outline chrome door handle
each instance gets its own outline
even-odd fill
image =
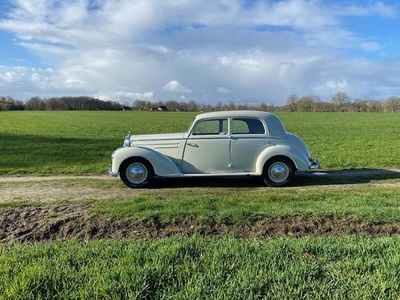
[[[188,143],[189,146],[196,147],[200,147],[195,143]]]

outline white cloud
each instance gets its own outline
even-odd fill
[[[147,92],[143,93],[135,92],[117,91],[115,91],[114,90],[113,95],[119,98],[121,97],[135,100],[137,99],[146,100],[152,100],[154,96],[154,93],[152,92]]]
[[[322,88],[322,89],[325,88],[332,90],[345,90],[347,88],[347,84],[346,80],[342,79],[343,80],[337,81],[329,80],[326,82]]]
[[[0,74],[0,79],[4,82],[14,82],[19,80],[24,77],[24,76],[23,72],[22,75],[20,72],[20,74],[14,71],[9,71],[2,74]]]
[[[228,0],[134,0],[112,0],[92,1],[80,0],[48,1],[14,0],[13,10],[0,21],[0,29],[14,34],[13,43],[41,61],[40,65],[45,67],[32,69],[24,66],[19,59],[20,65],[7,64],[0,67],[0,84],[3,93],[22,98],[37,95],[44,97],[71,95],[99,95],[120,101],[128,101],[136,99],[157,100],[170,100],[190,93],[190,99],[211,103],[236,101],[242,103],[248,101],[284,104],[288,95],[294,93],[301,95],[317,94],[323,99],[340,89],[366,97],[370,94],[388,96],[392,93],[400,94],[398,75],[400,70],[398,57],[381,61],[379,55],[385,50],[386,44],[374,37],[345,26],[344,18],[388,18],[396,20],[399,8],[384,1],[369,1],[350,4],[319,0],[256,1]]]
[[[222,87],[218,87],[216,91],[217,93],[222,94],[231,94],[231,91],[230,90],[226,88],[221,86]]]
[[[138,99],[141,100],[146,100],[150,101],[155,100],[154,97],[154,93],[152,92],[146,92],[142,93],[138,92],[130,92],[125,90],[121,90],[109,92],[110,91],[104,90],[106,91],[96,93],[95,92],[94,97],[99,99],[117,101],[125,105],[132,105],[134,101]]]
[[[179,83],[178,81],[173,80],[164,85],[163,90],[170,91],[170,92],[183,93],[191,93],[192,91],[187,87]]]
[[[390,18],[395,18],[399,12],[396,10],[396,6],[392,6],[388,5],[381,1],[377,1],[375,2],[366,2],[363,6],[359,5],[352,4],[348,5],[345,10],[339,5],[335,5],[336,13],[343,16],[375,16],[377,15]]]

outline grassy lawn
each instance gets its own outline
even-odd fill
[[[400,140],[397,135],[400,129],[400,114],[348,113],[307,113],[301,114],[284,113],[279,115],[284,123],[287,130],[296,134],[303,138],[308,145],[313,156],[321,159],[323,169],[370,168],[400,167],[400,158],[397,154],[400,147]]]
[[[108,200],[96,201],[93,206],[95,211],[107,217],[130,218],[137,220],[150,221],[155,220],[162,222],[172,223],[183,218],[193,217],[205,223],[215,222],[219,224],[252,225],[255,221],[281,217],[305,216],[309,217],[322,216],[346,217],[371,221],[379,220],[400,222],[400,191],[398,186],[361,185],[359,186],[315,187],[294,187],[282,189],[260,188],[216,188],[194,189],[188,188],[161,190],[144,190],[134,196]]]
[[[106,173],[107,167],[111,160],[111,154],[116,148],[121,146],[124,138],[129,131],[133,134],[139,134],[161,132],[185,131],[193,118],[194,114],[176,113],[124,112],[84,111],[50,112],[27,112],[6,112],[0,114],[0,175],[9,174],[19,175],[24,174],[75,174]]]
[[[29,245],[25,244],[9,245],[0,245],[1,262],[0,277],[0,299],[185,299],[398,299],[400,291],[398,280],[400,273],[400,238],[362,239],[351,237],[345,237],[332,239],[322,238],[309,238],[295,239],[283,238],[267,240],[239,240],[232,238],[213,239],[194,236],[189,238],[167,238],[150,242],[146,241],[128,242],[111,240],[80,243],[74,241]]]
[[[351,233],[350,228],[348,233],[333,237],[319,236],[264,238],[241,238],[229,234],[213,238],[198,234],[146,240],[115,240],[80,241],[76,240],[28,243],[0,243],[0,299],[283,299],[400,299],[400,240],[399,236],[373,237],[361,237]],[[360,226],[390,222],[396,226],[400,225],[400,202],[399,177],[386,175],[357,178],[318,178],[300,177],[292,188],[274,189],[239,181],[238,186],[209,184],[205,181],[181,186],[176,181],[171,189],[165,182],[159,188],[138,190],[126,195],[127,188],[118,180],[69,179],[47,182],[45,187],[79,191],[82,187],[109,192],[109,198],[98,199],[95,192],[82,201],[89,205],[91,214],[110,220],[119,219],[135,222],[183,225],[181,221],[190,218],[205,226],[222,226],[251,227],[258,222],[296,216],[310,218],[331,217],[357,221]],[[126,134],[177,132],[186,131],[195,113],[115,112],[0,112],[0,175],[49,174],[105,174],[113,150],[121,145]],[[306,141],[314,157],[319,157],[324,170],[339,170],[349,168],[400,168],[399,148],[400,114],[336,113],[279,113],[287,130],[300,136]],[[15,200],[0,203],[0,210],[53,205],[55,203],[31,202],[17,195]],[[0,194],[12,188],[36,189],[38,182],[0,183]],[[56,203],[74,203],[60,197]]]
[[[183,299],[261,299],[398,299],[400,292],[398,281],[400,266],[400,237],[361,237],[353,234],[349,233],[333,237],[311,236],[292,238],[288,235],[276,238],[239,238],[233,234],[212,238],[198,234],[146,240],[114,240],[78,241],[72,240],[41,243],[5,243],[0,245],[0,299],[162,299],[166,298]],[[179,221],[190,216],[206,227],[212,225],[241,226],[250,228],[259,221],[300,216],[318,219],[324,216],[339,217],[351,220],[358,220],[361,224],[390,222],[400,224],[400,192],[397,185],[399,179],[370,179],[369,183],[350,185],[304,185],[281,189],[255,187],[223,188],[212,186],[139,190],[124,198],[114,197],[111,193],[109,199],[97,200],[95,195],[84,200],[91,205],[92,212],[107,219],[122,219],[135,222],[184,225]],[[83,179],[48,181],[48,187],[71,188],[87,187],[110,190],[127,189],[118,181]],[[11,183],[0,186],[0,193],[3,188],[34,187],[37,183]],[[19,199],[15,207],[26,207],[29,203]],[[4,203],[3,208],[12,207],[12,203]],[[45,207],[46,203],[32,203]]]
[[[121,146],[124,137],[129,131],[133,134],[185,132],[196,113],[156,112],[88,112],[84,111],[38,112],[25,112],[2,112],[0,116],[0,175],[9,174],[75,174],[106,173],[112,151]],[[400,129],[400,114],[344,113],[279,113],[288,131],[295,133],[306,141],[314,157],[320,158],[322,168],[327,169],[362,168],[400,168],[400,158],[398,154],[400,143],[398,136]]]

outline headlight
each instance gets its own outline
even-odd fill
[[[125,138],[124,140],[123,147],[129,147],[130,145],[130,136],[131,138],[130,132]]]

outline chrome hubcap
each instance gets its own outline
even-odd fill
[[[288,178],[289,174],[289,167],[284,164],[280,162],[278,162],[273,164],[272,164],[269,169],[269,176],[272,181],[277,182],[282,182],[286,180]]]
[[[139,184],[146,180],[148,173],[146,166],[140,163],[134,163],[127,168],[127,177],[131,182],[135,184]]]

